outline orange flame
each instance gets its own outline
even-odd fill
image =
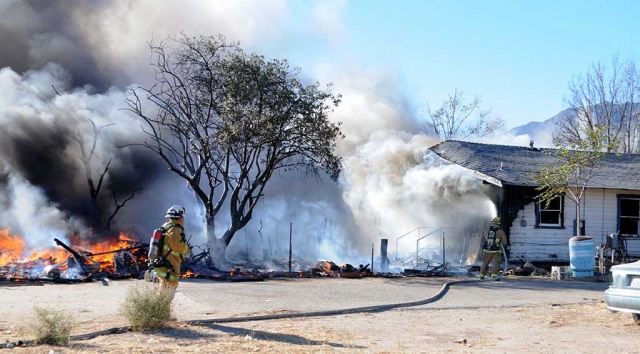
[[[180,276],[183,278],[194,278],[198,276],[198,274],[193,272],[189,270],[188,270],[183,274]]]
[[[8,228],[0,231],[0,264],[9,263],[7,262],[18,260],[22,254],[25,245],[24,240],[18,236],[10,236]]]
[[[11,236],[8,229],[0,230],[0,266],[12,262],[25,262],[41,260],[47,260],[51,263],[59,262],[66,259],[69,255],[65,249],[58,248],[37,252],[28,253],[25,244],[25,240],[20,236],[15,235]],[[87,255],[92,259],[100,263],[104,267],[109,267],[113,266],[113,253],[99,254],[101,253],[126,249],[132,246],[137,241],[130,237],[120,233],[118,239],[92,244],[85,240],[81,240],[78,236],[72,236],[68,245],[79,253],[83,253]]]

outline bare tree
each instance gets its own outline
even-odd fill
[[[476,96],[472,102],[465,102],[462,91],[455,89],[453,96],[448,94],[448,99],[434,112],[427,103],[427,108],[428,120],[423,129],[428,134],[434,133],[439,139],[446,140],[460,138],[467,138],[471,136],[485,136],[501,128],[506,123],[501,119],[497,118],[490,120],[487,117],[491,110],[480,110],[479,106],[481,102],[480,98]],[[475,119],[471,118],[474,113],[476,113]]]
[[[94,183],[92,167],[92,160],[94,156],[99,134],[101,133],[102,129],[113,124],[114,123],[98,127],[92,119],[88,118],[93,128],[93,135],[87,152],[87,148],[85,139],[83,134],[76,129],[70,136],[78,145],[80,152],[80,159],[83,164],[85,170],[85,174],[89,188],[90,196],[91,200],[93,221],[94,226],[98,226],[100,219],[100,212],[98,204],[98,196],[101,190],[102,184],[111,163],[111,159],[109,159],[105,166],[103,171],[100,175],[97,185]]]
[[[80,159],[83,164],[90,194],[92,210],[91,223],[93,227],[104,227],[108,232],[115,217],[120,210],[129,201],[134,198],[136,192],[142,189],[142,187],[135,188],[131,193],[131,195],[119,203],[117,197],[116,192],[112,191],[113,198],[115,207],[111,214],[107,217],[103,217],[103,210],[99,207],[98,199],[104,179],[108,172],[111,162],[111,157],[107,162],[102,173],[100,175],[97,186],[94,182],[93,175],[93,169],[92,160],[95,154],[98,138],[102,130],[106,127],[114,125],[114,123],[108,124],[98,127],[91,118],[87,118],[93,128],[93,134],[88,153],[84,135],[77,129],[70,133],[70,138],[77,143],[80,151]],[[60,94],[53,84],[52,87],[54,91],[59,96]]]
[[[621,144],[620,152],[629,153],[640,153],[640,76],[633,61],[628,61],[624,68],[625,72],[624,73],[625,82],[623,85],[623,97],[627,97],[625,103],[624,112],[628,112],[629,117],[626,121],[624,128],[624,138]]]
[[[101,126],[97,126],[91,118],[86,119],[91,123],[93,130],[93,134],[88,144],[85,140],[85,136],[77,129],[70,134],[70,138],[75,141],[78,145],[80,153],[80,159],[83,164],[90,194],[92,210],[92,227],[102,227],[109,232],[111,224],[116,215],[120,210],[129,200],[133,199],[136,192],[142,189],[142,187],[135,188],[129,197],[119,203],[115,191],[112,191],[115,207],[108,217],[104,215],[105,211],[101,209],[98,199],[103,185],[104,179],[108,173],[111,162],[111,158],[109,158],[96,184],[93,177],[93,164],[92,160],[95,155],[98,139],[100,134],[104,128],[115,124],[113,123]]]
[[[621,64],[615,55],[610,67],[601,62],[592,64],[585,76],[578,76],[569,83],[569,94],[567,100],[567,104],[574,114],[568,115],[557,124],[553,136],[556,146],[579,146],[581,141],[599,134],[591,134],[597,129],[603,128],[607,141],[604,142],[610,152],[634,153],[639,151],[638,141],[640,106],[640,78],[633,62],[629,61]],[[594,148],[599,145],[599,141],[593,141]]]
[[[300,82],[297,69],[291,69],[286,61],[266,60],[261,56],[246,53],[235,43],[226,43],[223,37],[183,37],[166,40],[151,46],[156,72],[156,84],[150,88],[138,88],[130,92],[128,109],[143,120],[147,140],[140,144],[159,155],[172,171],[184,179],[203,208],[209,249],[212,256],[220,263],[226,262],[224,254],[234,235],[247,224],[268,182],[276,171],[299,170],[319,177],[325,172],[335,181],[341,171],[341,158],[335,155],[336,140],[342,137],[339,127],[328,120],[328,113],[340,102],[340,97],[320,88],[317,83],[305,85]],[[229,225],[220,239],[215,232],[215,218],[225,203],[229,208]],[[144,110],[140,92],[158,109],[153,115]],[[169,44],[176,46],[168,53]]]
[[[135,197],[135,193],[143,189],[142,187],[138,187],[133,189],[130,195],[121,202],[119,202],[115,191],[112,192],[112,196],[114,201],[115,206],[110,216],[106,220],[104,224],[106,230],[111,230],[111,224],[116,216],[120,209],[124,207],[127,202],[131,200]]]

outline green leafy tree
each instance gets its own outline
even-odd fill
[[[189,38],[183,37],[166,40],[151,46],[153,65],[156,70],[156,84],[149,88],[140,87],[130,91],[128,109],[143,120],[147,139],[141,145],[156,153],[168,166],[170,170],[185,180],[202,208],[210,255],[219,263],[226,263],[225,251],[235,234],[251,220],[253,211],[273,174],[279,171],[299,170],[319,178],[325,175],[336,182],[342,168],[342,159],[335,154],[337,140],[343,137],[338,124],[329,121],[328,114],[340,103],[340,96],[320,87],[318,83],[304,84],[299,77],[299,70],[290,67],[286,60],[269,60],[259,55],[244,52],[237,43],[226,43],[223,37],[209,37]],[[221,238],[216,237],[215,218],[224,206],[228,206],[230,220]],[[142,106],[148,100],[156,107],[153,113]]]

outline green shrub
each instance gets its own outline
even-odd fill
[[[56,345],[67,344],[69,340],[69,334],[75,325],[75,321],[73,317],[62,310],[56,309],[50,309],[34,306],[34,311],[36,315],[36,319],[35,322],[30,324],[29,327],[34,337],[35,344],[47,344]]]
[[[153,329],[162,328],[170,321],[171,315],[171,303],[172,297],[170,291],[157,288],[153,286],[147,286],[143,287],[136,287],[129,290],[119,310],[132,330]]]

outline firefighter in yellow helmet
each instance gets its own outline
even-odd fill
[[[482,265],[480,269],[480,279],[484,279],[488,268],[489,263],[492,263],[491,270],[491,278],[496,278],[499,276],[500,264],[502,261],[502,251],[501,244],[505,247],[507,246],[506,235],[500,227],[501,221],[499,217],[495,217],[492,221],[489,230],[485,231],[484,235],[485,237],[485,242],[482,249],[483,254]]]
[[[185,209],[178,205],[173,205],[168,210],[166,216],[169,220],[162,226],[166,231],[164,238],[164,244],[161,253],[162,257],[166,259],[165,266],[155,267],[155,271],[160,283],[160,288],[169,290],[171,295],[172,300],[177,288],[180,275],[180,271],[181,263],[191,250],[186,241],[184,230],[184,221]]]

